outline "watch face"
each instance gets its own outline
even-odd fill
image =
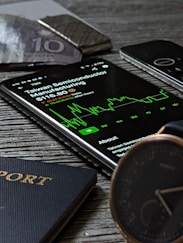
[[[162,134],[158,134],[145,139],[137,144],[125,154],[125,156],[121,158],[118,165],[113,174],[111,182],[111,192],[110,196],[111,212],[115,222],[120,231],[127,240],[129,242],[158,243],[179,242],[183,242],[183,158],[183,140],[175,136]]]

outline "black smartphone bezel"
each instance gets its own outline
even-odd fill
[[[109,175],[117,165],[118,160],[114,161],[95,147],[94,147],[86,141],[85,141],[68,129],[64,127],[60,128],[60,124],[59,126],[57,122],[52,123],[52,119],[45,121],[45,117],[49,115],[45,116],[44,112],[39,109],[41,108],[35,108],[31,103],[27,101],[23,98],[15,94],[12,95],[12,91],[6,87],[16,80],[22,80],[22,77],[19,77],[3,82],[0,86],[1,91],[8,101],[9,101],[19,108],[23,112],[27,115],[35,120],[39,124],[44,127],[61,141],[67,144],[72,144],[71,147],[77,153],[83,157],[99,167],[108,169],[103,171],[109,171]],[[103,59],[93,58],[86,61],[76,64],[72,64],[76,67],[78,67],[84,63],[92,63],[97,62],[102,60],[110,65],[115,70],[119,70],[120,74],[124,74],[132,78],[136,82],[142,82],[146,85],[150,85],[156,89],[160,89],[155,84],[151,84],[147,81],[128,72],[122,69],[114,64]],[[27,78],[34,77],[34,75],[41,75],[48,72],[52,72],[52,74],[59,69],[56,67],[48,70],[34,73],[23,77]],[[69,73],[73,65],[69,65],[66,67],[60,67],[59,71],[69,71]],[[149,133],[145,135],[150,135]],[[179,99],[178,97],[175,98]],[[156,130],[153,131],[156,132]]]

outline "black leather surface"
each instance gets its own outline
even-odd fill
[[[0,201],[0,243],[17,243],[24,242],[28,243],[45,242],[50,242],[63,227],[83,201],[96,183],[96,174],[95,170],[76,167],[72,167],[63,165],[49,164],[41,162],[20,160],[11,158],[4,158],[0,157],[0,188],[1,192]],[[26,180],[27,174],[32,175],[35,179]],[[53,179],[46,179],[43,183],[42,177],[47,177]]]
[[[183,139],[183,120],[180,120],[176,121],[170,122],[166,124],[165,125],[163,131],[163,133],[166,133],[178,136],[178,137],[182,137]]]

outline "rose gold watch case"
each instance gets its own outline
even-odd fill
[[[120,170],[123,169],[123,165],[126,161],[128,157],[132,155],[137,151],[142,148],[144,144],[149,143],[156,141],[158,142],[161,141],[170,141],[174,143],[183,148],[183,139],[174,135],[166,134],[162,134],[163,128],[159,130],[157,134],[151,135],[147,137],[133,145],[131,149],[126,152],[124,156],[119,159],[118,164],[113,173],[111,179],[111,186],[109,199],[111,211],[112,216],[117,228],[126,241],[128,243],[143,243],[136,239],[131,235],[127,232],[125,230],[121,224],[119,217],[118,219],[118,214],[115,207],[115,203],[113,195],[114,194],[116,181],[118,177]],[[183,235],[182,235],[174,241],[171,243],[182,243],[183,241]]]

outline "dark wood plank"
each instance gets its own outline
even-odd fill
[[[155,0],[151,1],[143,0],[108,0],[102,1],[94,0],[90,1],[82,0],[56,0],[61,4],[93,25],[101,30],[111,38],[113,45],[113,49],[109,52],[104,53],[99,55],[136,74],[144,77],[155,83],[157,81],[153,78],[121,60],[119,56],[119,48],[125,45],[156,39],[166,39],[174,41],[179,44],[183,45],[183,13],[183,2],[180,0]],[[35,159],[47,162],[60,163],[82,166],[87,164],[83,161],[75,154],[24,115],[0,98],[0,156],[6,156],[30,159]],[[99,172],[97,186],[83,206],[59,236],[55,242],[62,242],[66,243],[77,242],[94,242],[98,243],[121,242],[125,242],[115,226],[110,213],[109,202],[110,181],[103,175]],[[18,0],[0,0],[0,4],[19,2]]]

